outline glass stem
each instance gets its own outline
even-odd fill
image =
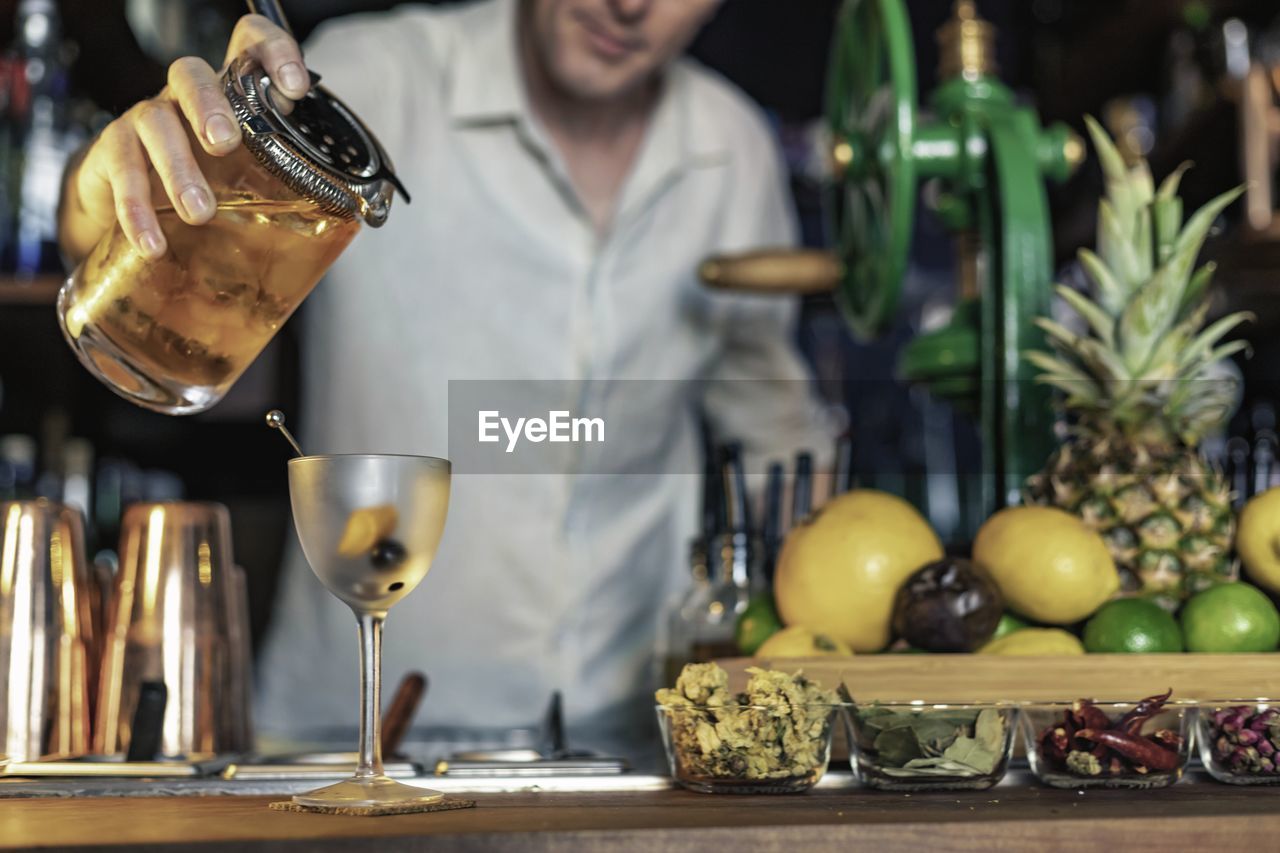
[[[384,617],[363,613],[357,613],[360,646],[361,682],[360,733],[359,761],[355,776],[361,778],[382,776],[384,772],[381,753],[381,647]]]

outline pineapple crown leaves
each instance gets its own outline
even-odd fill
[[[1231,314],[1202,329],[1208,310],[1207,291],[1215,268],[1211,262],[1195,269],[1195,261],[1216,217],[1244,191],[1241,186],[1218,195],[1183,222],[1183,207],[1177,191],[1188,164],[1182,164],[1156,187],[1145,160],[1129,167],[1100,124],[1087,115],[1085,120],[1103,170],[1106,194],[1099,204],[1097,250],[1081,249],[1077,257],[1094,286],[1090,297],[1060,285],[1056,293],[1088,325],[1089,333],[1082,336],[1047,318],[1037,320],[1056,353],[1028,352],[1026,358],[1043,371],[1038,380],[1065,392],[1067,408],[1129,428],[1150,430],[1155,420],[1166,435],[1193,444],[1225,418],[1235,397],[1232,383],[1210,380],[1216,363],[1247,348],[1245,341],[1220,342],[1250,316],[1246,311]]]

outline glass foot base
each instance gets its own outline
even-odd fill
[[[445,798],[442,793],[435,791],[403,784],[384,775],[348,779],[304,794],[292,796],[292,801],[300,806],[321,807],[333,807],[337,806],[356,807],[392,804],[431,804],[440,802]]]
[[[168,415],[184,415],[202,412],[210,408],[222,398],[224,391],[215,386],[182,385],[177,383],[167,384],[154,378],[104,335],[91,327],[84,327],[74,336],[68,326],[68,301],[71,297],[72,279],[68,279],[59,292],[57,313],[60,327],[65,339],[86,369],[115,393],[135,404]]]

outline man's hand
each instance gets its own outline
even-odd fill
[[[199,225],[211,220],[217,202],[195,159],[190,140],[193,136],[208,155],[225,156],[236,149],[242,138],[230,104],[223,93],[219,73],[198,57],[183,57],[169,66],[167,86],[156,96],[135,105],[110,124],[68,168],[60,214],[60,237],[64,251],[78,262],[118,220],[130,242],[147,257],[160,258],[167,246],[152,205],[150,174],[154,170],[177,214],[188,224]],[[236,24],[226,55],[226,62],[245,54],[259,60],[279,92],[293,99],[302,97],[310,86],[300,48],[290,35],[259,15],[247,15]]]

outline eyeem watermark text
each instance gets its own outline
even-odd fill
[[[605,426],[603,418],[572,417],[570,412],[565,410],[550,411],[546,419],[536,417],[511,419],[501,416],[498,410],[479,410],[478,415],[478,441],[482,443],[498,443],[503,439],[499,432],[505,434],[506,442],[505,453],[513,453],[521,438],[535,444],[547,441],[554,443],[604,442]]]

